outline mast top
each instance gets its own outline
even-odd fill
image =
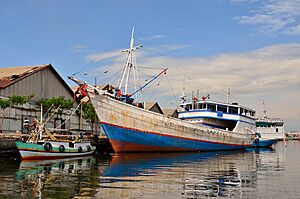
[[[131,50],[134,46],[134,27],[133,25],[132,31],[130,44],[130,48]]]

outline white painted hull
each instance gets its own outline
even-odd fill
[[[90,155],[94,153],[94,151],[86,152],[78,153],[80,152],[74,153],[61,153],[41,152],[33,151],[19,150],[19,151],[21,155],[22,159],[50,159],[63,158],[72,157],[85,156]]]
[[[19,151],[22,158],[23,159],[54,159],[61,158],[74,157],[90,155],[94,153],[96,147],[92,147],[89,142],[78,142],[74,143],[55,141],[47,141],[40,144],[36,143],[32,143],[26,142],[16,141],[16,145]]]

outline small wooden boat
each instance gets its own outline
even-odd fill
[[[70,157],[74,157],[90,155],[95,151],[94,147],[91,146],[90,142],[80,142],[50,141],[40,141],[36,143],[24,142],[20,141],[16,141],[16,145],[19,151],[22,158],[26,160],[31,159],[53,159]]]
[[[32,133],[32,134],[27,141],[16,141],[16,145],[18,149],[23,160],[42,159],[54,159],[72,157],[85,156],[93,154],[95,151],[95,147],[91,146],[90,141],[86,140],[79,139],[71,140],[66,139],[62,140],[57,139],[49,130],[43,127],[39,129],[39,131]],[[48,138],[42,139],[42,133],[46,133]]]

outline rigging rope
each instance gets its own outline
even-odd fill
[[[81,101],[76,108],[75,110],[74,108],[74,110],[68,118],[62,123],[57,127],[52,130],[56,130],[60,128],[58,127],[60,127],[66,123],[73,115],[75,112],[79,107],[82,103]]]
[[[110,76],[105,79],[99,81],[101,82],[98,83],[107,82],[108,82],[114,79],[115,77],[114,83],[118,78],[118,77],[121,73],[123,70],[123,68],[114,73]]]
[[[43,126],[47,123],[54,114],[60,107],[62,105],[59,105],[54,111],[46,120],[42,125]]]
[[[122,36],[111,45],[102,52],[102,54],[105,53],[109,52],[112,48],[114,46],[118,43],[120,43],[120,41],[124,38],[126,37],[124,36],[129,34],[127,33],[131,31],[126,31],[128,32],[125,32]],[[72,76],[74,76],[81,72],[82,72],[83,69],[85,69],[89,68],[92,64],[96,63],[98,61],[92,60],[82,66],[78,71],[71,75]],[[88,65],[89,67],[87,67]]]
[[[174,102],[176,102],[176,98],[175,93],[173,89],[169,80],[168,75],[166,75],[167,80],[170,88],[171,88],[172,94],[173,94]]]
[[[42,118],[46,118],[45,117],[52,108],[54,105],[53,103],[51,106],[47,111]]]

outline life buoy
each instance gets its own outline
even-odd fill
[[[91,151],[91,146],[89,145],[85,148],[87,148],[87,151]]]
[[[59,147],[59,151],[62,152],[66,151],[65,150],[65,149],[64,145],[60,145]]]
[[[44,144],[44,146],[45,150],[49,152],[52,151],[52,147],[51,143],[48,142]]]
[[[80,145],[78,148],[78,152],[82,153],[80,152],[82,152],[82,147]]]

